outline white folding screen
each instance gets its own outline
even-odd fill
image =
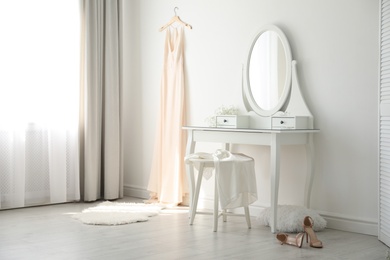
[[[379,110],[379,218],[378,222],[379,236],[378,234],[379,240],[389,246],[390,244],[390,0],[382,0],[380,8],[381,15],[380,18],[380,77],[379,100],[380,105]]]

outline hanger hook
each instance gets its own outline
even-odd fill
[[[176,10],[180,9],[177,7],[175,7],[174,10],[175,16],[177,16]]]

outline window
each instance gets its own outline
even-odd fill
[[[80,58],[79,7],[77,0],[6,0],[2,0],[0,11],[0,30],[2,39],[0,43],[0,208],[8,208],[62,202],[79,199],[78,133],[79,87],[79,62]]]

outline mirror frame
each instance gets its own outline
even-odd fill
[[[277,26],[273,25],[266,25],[261,28],[254,39],[250,47],[247,62],[246,77],[247,81],[244,85],[244,100],[245,106],[248,111],[253,111],[257,114],[261,116],[271,116],[282,109],[286,102],[288,98],[289,94],[291,90],[292,74],[292,55],[290,46],[287,38],[283,32]],[[257,41],[261,35],[267,31],[271,31],[276,33],[279,37],[284,48],[286,56],[286,78],[285,83],[282,94],[278,102],[275,107],[269,110],[265,110],[260,107],[255,100],[252,93],[250,84],[249,71],[250,62],[253,49]]]

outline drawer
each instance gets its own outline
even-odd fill
[[[307,129],[308,127],[308,117],[304,116],[295,116],[291,117],[272,117],[271,126],[272,129]]]
[[[216,127],[227,128],[248,128],[249,126],[249,118],[248,116],[230,115],[219,115],[221,116],[216,116]]]

